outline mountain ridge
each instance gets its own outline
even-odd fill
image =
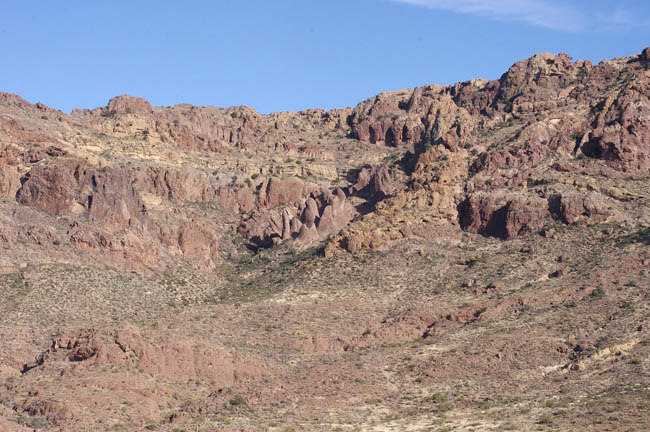
[[[431,85],[379,94],[350,108],[261,114],[248,107],[153,106],[144,99],[126,95],[112,98],[105,107],[74,110],[70,115],[8,93],[0,94],[0,337],[6,349],[0,357],[0,427],[9,430],[48,429],[181,430],[516,430],[647,427],[650,284],[650,50],[593,65],[562,54],[542,53],[516,63],[496,81],[476,79],[447,86]]]

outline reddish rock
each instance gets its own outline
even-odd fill
[[[5,196],[14,197],[21,185],[20,182],[20,175],[18,171],[15,167],[11,166],[4,166],[0,165],[0,196]]]
[[[493,103],[499,108],[507,112],[525,113],[534,112],[539,112],[564,106],[568,104],[568,96],[561,91],[575,81],[579,74],[586,74],[590,69],[592,65],[582,61],[571,63],[571,57],[563,53],[556,55],[548,53],[541,53],[514,64],[500,79],[500,88]]]
[[[355,209],[346,199],[345,193],[338,187],[333,193],[326,189],[312,191],[305,196],[297,197],[298,190],[304,193],[310,189],[309,185],[298,184],[292,181],[284,182],[270,178],[261,185],[259,202],[261,208],[239,227],[239,233],[259,245],[269,245],[276,244],[285,239],[294,238],[303,243],[307,243],[324,238],[339,231],[348,224],[356,213]],[[281,203],[290,204],[281,210],[276,210],[265,208],[269,203]],[[290,185],[283,193],[278,189],[283,185]]]
[[[85,161],[70,159],[57,159],[48,164],[40,164],[33,167],[28,173],[25,181],[16,196],[19,203],[34,206],[55,216],[76,214],[82,212],[91,220],[100,222],[110,227],[132,227],[143,229],[149,222],[144,204],[141,200],[138,192],[124,172],[112,169],[98,170],[89,166]]]
[[[119,172],[95,173],[89,179],[90,184],[94,186],[94,191],[88,198],[87,214],[90,220],[97,221],[107,226],[122,227],[126,226],[144,229],[148,222],[147,211],[144,204],[141,200],[138,191],[132,185],[129,179]],[[83,182],[84,187],[89,183]]]
[[[564,223],[570,224],[582,220],[588,220],[591,222],[601,222],[606,220],[610,216],[612,212],[604,198],[600,195],[594,192],[587,194],[587,195],[575,192],[563,192],[562,194],[553,196],[550,201],[553,212],[559,215]]]
[[[267,373],[258,362],[250,358],[244,361],[224,347],[199,343],[189,339],[177,340],[170,335],[153,340],[143,335],[139,329],[133,326],[128,325],[115,329],[98,330],[94,329],[87,329],[60,336],[52,342],[51,347],[40,356],[32,367],[48,364],[53,354],[59,351],[67,351],[64,358],[71,362],[80,363],[83,367],[87,364],[126,367],[133,367],[142,373],[150,374],[162,377],[168,380],[185,383],[189,380],[204,379],[212,382],[218,386],[231,386],[235,382],[263,376]],[[30,415],[44,415],[39,413]]]
[[[555,271],[550,274],[549,273],[549,277],[554,278],[560,277],[565,275],[569,273],[570,271],[570,267],[562,267]]]
[[[393,183],[391,170],[385,164],[381,164],[368,168],[364,167],[360,172],[356,184],[349,189],[351,194],[363,197],[373,202],[380,201],[393,192]]]
[[[276,178],[269,178],[264,181],[260,187],[258,201],[258,205],[261,207],[272,208],[282,204],[293,203],[298,201],[302,198],[304,183],[298,179],[289,179],[283,180]]]
[[[362,141],[391,146],[414,146],[420,144],[442,144],[450,148],[457,148],[461,138],[467,135],[474,127],[473,121],[467,110],[456,105],[449,93],[449,89],[436,86],[427,86],[410,92],[406,91],[387,93],[383,93],[358,105],[354,110],[349,119],[355,137]]]
[[[581,147],[581,151],[588,156],[594,157],[603,160],[612,167],[626,171],[650,171],[650,84],[647,80],[642,83],[632,82],[622,91],[611,105],[605,104],[605,109],[598,114],[594,122],[596,126],[590,133]]]
[[[489,194],[479,193],[466,198],[459,206],[459,219],[461,227],[466,231],[478,233],[487,236],[492,236],[506,238],[513,238],[523,234],[538,231],[544,226],[548,212],[548,202],[540,197],[514,195],[510,196],[502,194]]]
[[[64,156],[68,153],[65,150],[58,146],[50,146],[45,149],[46,154],[49,156],[54,157],[59,157]]]
[[[50,422],[55,425],[65,424],[73,419],[72,411],[64,403],[50,399],[36,398],[28,398],[18,405],[14,407],[14,410],[25,413],[30,416],[38,416],[46,418]]]
[[[641,56],[642,59],[647,62],[650,62],[650,47],[646,48],[642,51]]]
[[[318,230],[320,235],[334,231],[337,224],[334,217],[334,207],[331,205],[327,205],[323,210],[317,225]]]
[[[216,188],[212,181],[204,174],[186,170],[156,167],[147,167],[146,170],[130,173],[135,179],[137,188],[141,191],[148,192],[173,201],[177,203],[192,202],[208,202],[216,199],[218,195]]]
[[[573,153],[578,144],[575,139],[582,139],[584,129],[588,127],[587,121],[568,114],[565,118],[552,122],[540,121],[524,126],[522,130],[511,137],[509,145],[504,148],[497,148],[486,152],[474,162],[472,168],[474,172],[482,172],[491,184],[483,186],[483,189],[502,186],[517,187],[525,183],[534,170],[544,164],[550,158],[573,158]],[[561,169],[564,165],[560,163],[556,166]]]
[[[557,232],[556,231],[554,228],[544,228],[544,229],[540,231],[540,233],[544,238],[551,239],[555,237]]]
[[[24,124],[15,119],[11,119],[7,120],[0,117],[0,135],[4,134],[16,140],[24,142],[35,143],[57,143],[56,139],[48,135],[46,135],[38,131],[29,130]]]
[[[466,81],[468,82],[457,83],[451,88],[450,93],[457,105],[466,109],[472,116],[485,115],[490,115],[495,111],[491,105],[499,89],[499,82],[495,80],[487,82],[480,80]]]
[[[33,226],[26,229],[25,235],[29,241],[35,244],[43,246],[55,244],[59,239],[55,231],[49,227],[45,227]]]
[[[108,107],[107,106],[108,111],[120,113],[151,113],[153,109],[149,102],[142,98],[135,97],[128,95],[124,95],[115,97],[109,100]]]
[[[68,164],[64,165],[55,164],[57,165],[39,165],[32,168],[27,174],[26,180],[16,195],[17,201],[22,204],[35,206],[41,210],[53,215],[58,216],[64,214],[70,214],[75,200],[75,190],[78,185],[76,180],[73,175],[72,167]]]
[[[306,203],[305,209],[303,213],[303,223],[309,227],[313,226],[316,222],[316,218],[319,217],[319,212],[318,207],[316,202],[313,198],[309,198]]]
[[[305,244],[310,243],[316,241],[320,239],[319,232],[314,224],[309,225],[305,223],[301,228],[298,234],[297,240]]]
[[[193,221],[181,228],[178,237],[178,244],[180,249],[185,256],[193,258],[197,258],[206,261],[211,261],[213,257],[217,257],[219,236],[215,230],[205,224],[197,223],[197,221]]]
[[[10,105],[18,106],[22,108],[26,108],[31,105],[20,96],[16,94],[8,93],[4,92],[0,92],[0,104],[7,105],[12,106]]]
[[[246,107],[239,107],[216,111],[199,109],[188,105],[176,106],[174,110],[162,111],[157,111],[154,115],[156,119],[156,130],[164,139],[172,142],[180,148],[195,151],[209,151],[216,152],[221,151],[228,146],[233,146],[240,149],[245,149],[252,145],[261,143],[264,137],[268,137],[271,126],[270,122],[254,110]]]
[[[161,268],[160,246],[153,239],[127,231],[120,233],[113,233],[76,224],[67,232],[70,243],[81,250],[97,254],[101,253],[102,263],[133,270],[141,270],[142,266]]]
[[[238,213],[246,213],[252,211],[256,206],[256,199],[251,189],[247,187],[243,187],[237,190],[233,190],[233,188],[227,187],[220,187],[217,191],[215,201],[229,210]]]

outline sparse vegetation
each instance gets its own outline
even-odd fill
[[[344,431],[385,430],[645,430],[650,420],[648,313],[650,309],[650,243],[648,181],[641,139],[624,148],[626,136],[641,136],[646,83],[638,58],[591,67],[588,75],[578,63],[545,63],[538,69],[533,58],[522,82],[469,83],[388,93],[352,109],[264,115],[242,108],[188,107],[141,109],[142,100],[118,99],[105,108],[49,118],[35,108],[0,105],[0,326],[1,352],[0,425],[44,429],[195,431],[204,429]],[[565,92],[577,75],[585,84]],[[598,114],[607,111],[601,138]]]

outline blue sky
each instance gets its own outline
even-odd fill
[[[635,54],[650,45],[650,2],[639,0],[579,0],[562,2],[554,0],[319,0],[145,1],[7,1],[3,3],[0,43],[3,61],[0,70],[0,91],[16,92],[31,102],[39,101],[67,112],[76,107],[91,108],[105,105],[110,97],[126,93],[142,97],[159,106],[186,103],[221,106],[248,105],[262,112],[351,106],[382,91],[410,88],[430,83],[447,84],[476,77],[496,79],[514,62],[541,51],[566,52],[576,58],[587,58],[596,63],[603,59]]]

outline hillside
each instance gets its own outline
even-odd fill
[[[151,106],[146,100],[126,95],[112,98],[105,107],[68,114],[0,92],[0,408],[0,430],[102,431],[106,430],[210,431],[647,430],[650,424],[650,47],[637,55],[593,64],[563,55],[539,54],[513,65],[498,81],[481,80],[383,93],[352,108],[261,114],[248,107]]]

